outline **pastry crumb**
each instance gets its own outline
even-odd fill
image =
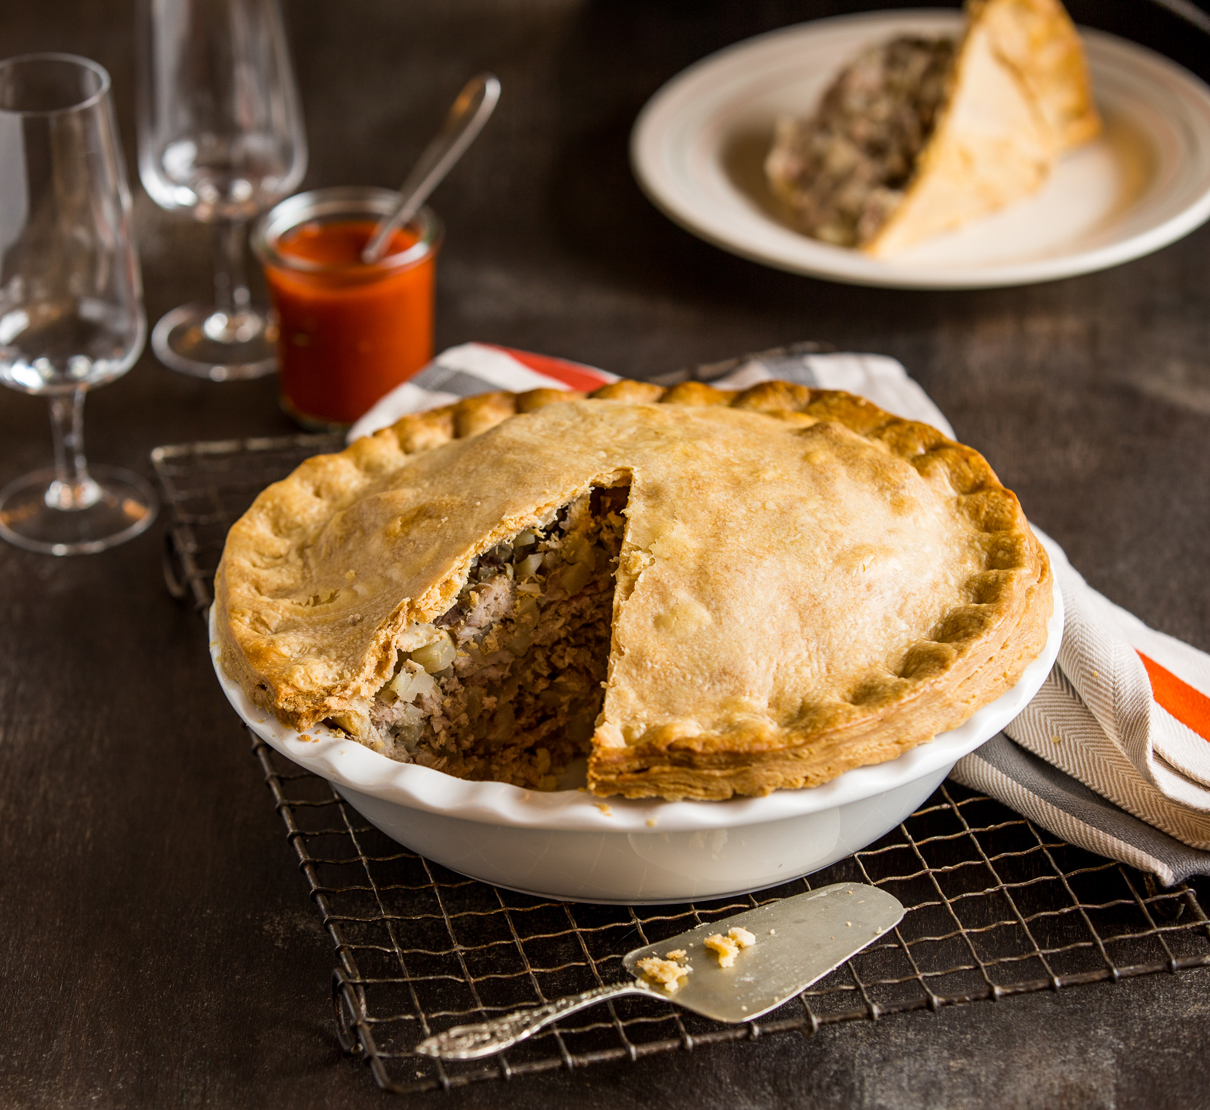
[[[638,961],[637,966],[649,979],[661,986],[668,993],[676,992],[680,985],[680,979],[692,972],[692,967],[687,964],[682,965],[672,959],[665,959],[655,956],[651,956]]]
[[[596,806],[603,815],[608,817],[612,816],[612,810],[609,804],[597,802]]]
[[[704,946],[716,953],[720,967],[726,968],[733,965],[739,950],[738,946],[728,937],[718,934],[713,934],[704,940]]]
[[[677,949],[666,953],[666,958],[672,960],[680,960],[685,958],[687,952],[683,949]]]
[[[753,946],[756,942],[756,936],[748,930],[741,927],[736,927],[729,930],[729,937],[735,941],[741,949]]]
[[[741,927],[736,927],[729,930],[728,935],[714,934],[704,940],[704,946],[716,953],[720,967],[726,968],[733,966],[737,955],[740,950],[754,945],[756,941],[754,934]]]
[[[655,828],[658,824],[658,818],[653,816],[646,820],[646,824],[648,827]]]

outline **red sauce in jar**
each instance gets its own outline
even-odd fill
[[[416,234],[406,228],[396,232],[382,262],[367,267],[359,257],[375,227],[373,220],[349,219],[330,222],[310,221],[286,232],[277,242],[277,251],[287,263],[294,258],[321,268],[311,269],[266,265],[266,278],[279,318],[279,380],[284,406],[305,424],[350,425],[386,393],[421,369],[432,357],[435,248],[413,264],[402,266],[390,260],[416,244]]]

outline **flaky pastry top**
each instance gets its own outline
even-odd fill
[[[300,730],[328,718],[357,735],[365,726],[368,701],[393,671],[397,636],[413,622],[431,621],[452,606],[476,556],[541,520],[594,485],[629,485],[626,529],[617,575],[613,640],[603,715],[593,743],[615,792],[721,797],[795,782],[692,788],[641,784],[657,762],[710,762],[710,753],[769,752],[841,733],[953,683],[945,726],[977,707],[968,687],[998,649],[1012,648],[989,692],[1019,663],[1018,637],[1036,654],[1037,626],[1049,613],[1049,566],[1017,503],[980,455],[924,424],[903,420],[849,394],[772,381],[738,393],[690,382],[667,390],[646,383],[618,382],[589,395],[553,391],[485,394],[402,420],[336,454],[315,457],[262,493],[230,532],[215,583],[223,666],[255,702]]]

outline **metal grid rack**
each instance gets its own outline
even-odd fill
[[[338,958],[333,985],[338,1032],[345,1051],[368,1062],[380,1087],[396,1093],[423,1091],[789,1031],[812,1032],[827,1024],[1210,965],[1210,922],[1189,885],[1160,890],[1149,876],[1062,843],[993,800],[947,782],[905,824],[854,856],[806,879],[739,898],[681,906],[625,907],[553,902],[496,888],[447,871],[388,839],[343,802],[325,781],[299,769],[253,737],[253,747]],[[580,1013],[491,1060],[451,1064],[416,1056],[411,1047],[428,1034],[618,979],[624,953],[708,921],[816,886],[846,880],[871,882],[893,893],[908,909],[899,927],[794,1000],[756,1022],[726,1027],[655,1000],[627,998]],[[305,457],[340,445],[332,436],[297,437],[158,447],[152,457],[171,516],[165,567],[170,590],[205,611],[226,529],[262,487],[288,474]]]

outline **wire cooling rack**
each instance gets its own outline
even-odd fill
[[[298,768],[253,737],[253,748],[336,954],[333,988],[338,1034],[345,1051],[366,1061],[381,1088],[400,1093],[436,1089],[791,1031],[813,1032],[828,1024],[1210,965],[1210,922],[1189,885],[1158,890],[1152,877],[1062,843],[995,801],[947,782],[904,824],[861,852],[805,879],[739,898],[677,906],[625,907],[554,902],[497,888],[450,872],[393,842],[365,822],[325,781]],[[900,926],[795,999],[758,1021],[727,1027],[648,998],[625,998],[573,1016],[486,1062],[444,1063],[415,1055],[413,1045],[430,1034],[620,979],[624,954],[707,921],[818,886],[846,880],[871,882],[893,893],[907,908]],[[160,447],[151,454],[171,516],[164,572],[171,592],[205,612],[212,599],[212,580],[227,529],[262,487],[288,474],[305,457],[340,446],[334,437],[302,436]]]

